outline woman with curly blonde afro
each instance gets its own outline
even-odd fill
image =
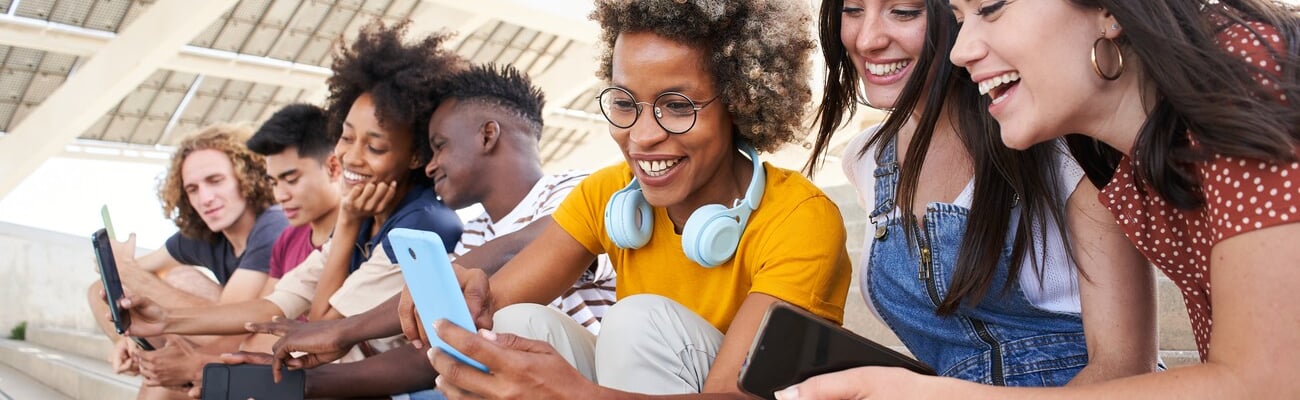
[[[832,321],[841,322],[850,273],[842,219],[836,206],[814,185],[797,172],[763,164],[756,154],[795,141],[810,95],[808,84],[811,18],[805,5],[786,1],[656,0],[648,1],[598,0],[592,16],[603,27],[600,77],[608,83],[597,98],[625,161],[599,170],[580,183],[552,215],[555,224],[488,280],[480,271],[458,270],[479,328],[496,329],[476,335],[444,322],[436,324],[438,337],[491,370],[488,374],[441,352],[431,353],[431,363],[440,372],[439,389],[449,397],[603,398],[705,393],[743,398],[736,385],[739,370],[766,310],[775,302],[786,302]],[[607,254],[615,268],[618,301],[605,314],[598,337],[558,311],[541,305],[563,293],[599,254]]]

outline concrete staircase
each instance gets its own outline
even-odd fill
[[[141,378],[115,375],[105,358],[111,349],[111,343],[105,338],[80,332],[36,327],[28,330],[27,335],[28,341],[0,340],[0,391],[9,393],[10,398],[15,400],[36,399],[87,399],[122,400],[135,399]]]

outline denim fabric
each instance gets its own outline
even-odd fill
[[[893,215],[898,177],[895,142],[890,140],[881,156],[875,174],[875,205],[869,214],[876,227],[866,273],[859,274],[867,300],[914,355],[946,376],[987,384],[1014,386],[1058,386],[1067,383],[1088,361],[1082,323],[1080,315],[1054,312],[1035,307],[1027,298],[1018,283],[1007,289],[1003,285],[1009,272],[1013,236],[1009,235],[989,291],[976,307],[965,306],[948,316],[937,316],[935,311],[948,292],[955,270],[969,209],[945,203],[929,203],[921,227],[909,227]],[[904,229],[916,229],[916,240],[909,243]],[[929,266],[921,261],[928,250]],[[1012,227],[1018,223],[1013,215]]]

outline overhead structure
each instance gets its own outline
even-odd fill
[[[442,31],[453,33],[447,45],[474,63],[510,64],[530,75],[547,96],[546,127],[540,146],[546,169],[595,168],[621,158],[593,97],[603,84],[594,74],[600,28],[586,17],[594,5],[588,0],[51,0],[0,0],[0,199],[46,160],[56,156],[155,162],[186,134],[216,122],[260,123],[282,106],[296,102],[323,103],[333,50],[353,39],[360,27],[376,18],[391,23],[409,19],[413,36]]]
[[[0,169],[6,172],[0,176],[0,196],[5,195],[48,158],[58,153],[126,95],[157,70],[163,61],[176,55],[178,48],[199,33],[207,25],[236,3],[236,0],[207,0],[200,2],[181,0],[158,0],[119,35],[95,53],[22,122],[16,125],[0,143]]]

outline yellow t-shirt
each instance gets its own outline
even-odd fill
[[[609,199],[632,180],[631,170],[627,164],[622,163],[596,171],[577,186],[553,214],[554,221],[593,254],[607,253],[616,270],[616,294],[619,299],[638,294],[657,294],[674,300],[695,312],[725,334],[747,295],[756,292],[768,294],[841,324],[852,266],[845,247],[846,235],[842,218],[836,205],[818,188],[798,173],[764,164],[766,173],[765,193],[758,208],[752,213],[733,258],[713,268],[705,268],[687,258],[683,252],[681,235],[675,232],[665,209],[655,207],[652,237],[645,246],[634,250],[618,248],[607,235],[604,225],[604,210]]]

